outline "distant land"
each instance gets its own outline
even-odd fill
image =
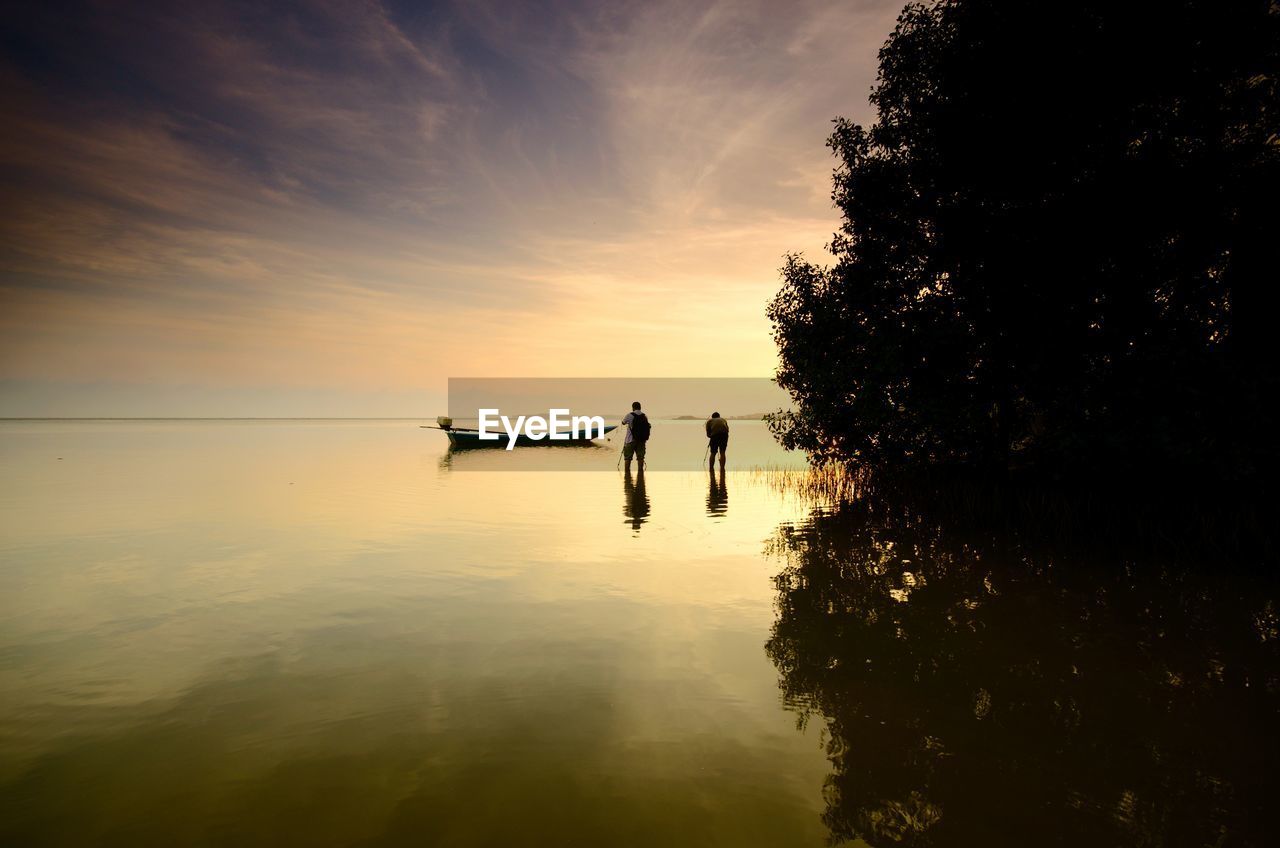
[[[769,413],[755,413],[739,415],[733,415],[721,416],[728,420],[764,420]],[[682,415],[669,417],[667,420],[697,420],[701,421],[705,420],[710,416]]]

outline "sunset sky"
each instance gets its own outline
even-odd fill
[[[839,3],[237,3],[212,1],[168,4],[7,4],[0,60],[5,118],[0,140],[4,214],[0,232],[0,415],[417,416],[441,411],[447,377],[769,376],[776,360],[764,310],[787,250],[817,257],[838,222],[829,199],[832,158],[823,143],[836,114],[867,122],[878,49],[891,29],[902,0]]]

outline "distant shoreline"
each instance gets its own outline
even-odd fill
[[[425,415],[423,416],[364,416],[360,417],[296,416],[287,417],[275,416],[57,416],[0,416],[0,422],[77,421],[414,421],[433,420],[437,416]],[[766,414],[756,415],[723,416],[725,420],[736,421],[763,421]],[[684,415],[666,417],[658,420],[685,421],[704,421],[708,416],[695,416]]]
[[[433,416],[394,417],[334,417],[312,416],[276,417],[244,416],[154,416],[149,417],[89,416],[23,416],[19,417],[0,417],[0,421],[420,421]]]
[[[722,416],[725,420],[736,421],[763,421],[770,413],[758,413],[756,414],[738,415]],[[711,416],[680,415],[668,417],[666,420],[678,420],[701,421],[705,420]]]

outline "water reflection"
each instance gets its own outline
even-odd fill
[[[650,514],[650,505],[645,486],[645,473],[642,465],[634,479],[630,467],[625,470],[624,481],[624,503],[623,507],[624,515],[634,532],[638,533],[642,525],[647,521]]]
[[[709,468],[709,476],[708,492],[706,503],[706,510],[709,517],[717,518],[722,517],[728,512],[728,498],[726,472],[721,468],[718,477],[715,468]]]
[[[645,525],[643,535],[619,544],[616,460],[574,448],[447,453],[443,437],[406,422],[0,422],[0,805],[0,846],[158,845],[761,846],[823,844],[820,791],[827,760],[778,705],[775,673],[760,647],[773,619],[772,562],[758,555],[770,527],[802,514],[763,486],[737,485],[733,516],[713,528],[701,519],[706,491],[696,455],[687,471],[631,478],[624,507]],[[526,473],[562,456],[582,456],[582,472]]]
[[[1280,693],[1275,586],[1238,575],[1213,578],[1192,571],[1120,562],[1076,562],[996,538],[965,535],[902,504],[866,502],[812,515],[804,525],[781,528],[775,542],[787,565],[776,579],[778,617],[766,650],[781,674],[780,686],[802,725],[816,715],[827,724],[826,749],[833,770],[826,784],[824,821],[836,842],[859,837],[872,845],[1275,845],[1270,774],[1280,752],[1276,724]]]

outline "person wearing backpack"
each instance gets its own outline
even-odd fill
[[[622,419],[622,425],[626,427],[626,432],[623,447],[623,456],[628,474],[633,457],[639,458],[640,468],[644,467],[645,460],[646,444],[651,433],[651,425],[641,407],[640,401],[632,403],[632,411]]]

